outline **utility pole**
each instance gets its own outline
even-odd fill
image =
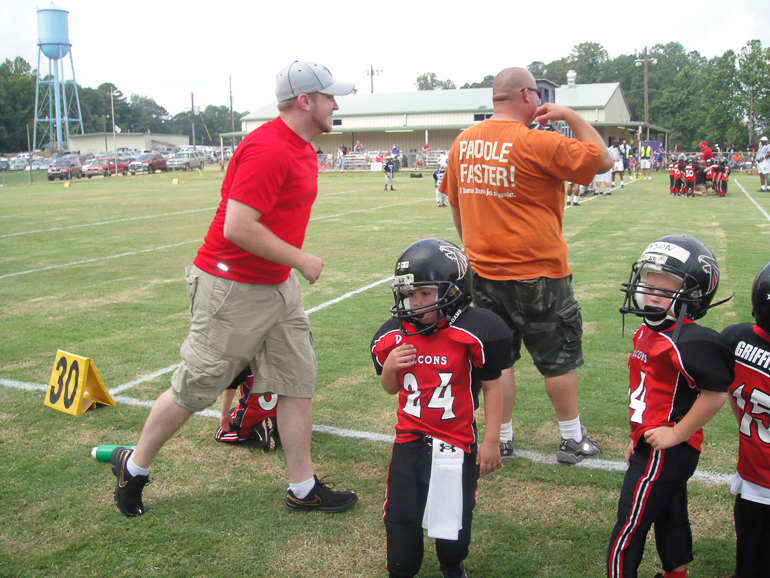
[[[367,72],[368,73],[366,74],[370,76],[371,86],[371,92],[373,95],[373,77],[382,73],[382,71],[380,70],[375,70],[372,65],[370,68]]]
[[[28,159],[29,165],[29,184],[31,185],[33,181],[32,170],[32,158],[33,154],[30,146],[29,127],[28,123],[26,127],[27,137],[27,143],[29,155]]]
[[[194,147],[196,146],[195,133],[195,117],[194,96],[191,92],[191,113],[192,135],[192,143]]]
[[[644,104],[645,124],[649,125],[649,115],[648,94],[648,63],[657,64],[657,59],[648,58],[648,54],[647,47],[645,47],[642,55],[637,54],[637,58],[635,62],[636,66],[644,65]],[[649,127],[647,125],[647,140],[649,140]],[[643,58],[639,57],[643,55]]]
[[[231,132],[234,132],[234,124],[233,107],[232,84],[232,79],[231,74],[229,78],[230,80],[230,106],[231,128]],[[234,149],[235,146],[234,135],[231,139],[231,145]]]

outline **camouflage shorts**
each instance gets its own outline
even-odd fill
[[[525,281],[511,280],[498,281],[483,278],[473,273],[473,301],[475,305],[495,312],[504,320],[513,333],[512,350],[513,364],[522,357],[520,352],[522,341],[529,352],[538,371],[545,377],[557,377],[570,372],[583,365],[582,343],[582,320],[579,304],[575,299],[571,284],[571,275],[562,279],[539,278]]]

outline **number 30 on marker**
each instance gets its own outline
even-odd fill
[[[83,357],[60,350],[56,354],[53,369],[44,401],[44,405],[65,413],[76,415],[80,415],[98,403],[114,407],[115,402],[107,391],[92,359]]]

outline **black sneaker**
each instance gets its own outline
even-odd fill
[[[254,426],[251,433],[251,439],[265,452],[269,452],[275,449],[277,440],[277,431],[274,420],[268,417]]]
[[[440,564],[440,569],[442,578],[468,578],[467,574],[465,571],[463,563],[462,562],[458,564]]]
[[[601,452],[599,445],[587,437],[587,432],[585,426],[581,426],[582,439],[579,443],[571,439],[561,439],[560,446],[556,458],[559,463],[570,464],[576,464],[584,459],[598,456]]]
[[[603,193],[607,195],[612,195],[611,191],[607,191],[606,193]],[[621,188],[623,188],[622,185]]]
[[[330,482],[325,484],[323,481],[327,476],[319,480],[317,476],[314,476],[315,481],[315,485],[313,489],[305,498],[301,499],[296,498],[292,491],[288,490],[287,496],[284,504],[281,510],[291,513],[315,511],[320,511],[326,513],[341,513],[353,507],[359,498],[354,492],[344,491],[333,491],[334,484]]]
[[[111,455],[110,462],[112,465],[112,470],[117,479],[114,489],[114,499],[119,510],[128,517],[132,517],[142,515],[144,511],[142,500],[142,491],[144,486],[150,483],[149,476],[133,476],[127,471],[126,464],[133,451],[122,447],[115,448]]]
[[[512,461],[516,458],[514,450],[514,442],[513,437],[510,441],[504,442],[499,442],[499,446],[501,457],[501,461],[504,463]]]
[[[580,203],[576,201],[571,205],[576,206],[580,206]]]

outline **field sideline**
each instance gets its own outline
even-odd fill
[[[219,198],[220,177],[213,171],[182,175],[182,186],[173,186],[165,175],[79,181],[67,189],[56,183],[0,188],[0,398],[0,504],[0,576],[227,576],[247,574],[261,576],[384,576],[384,533],[380,520],[396,400],[383,392],[371,366],[367,345],[393,303],[387,283],[400,250],[418,238],[437,236],[458,242],[448,209],[436,209],[431,178],[408,179],[408,173],[396,173],[395,192],[382,191],[382,176],[368,173],[323,173],[304,248],[324,258],[325,268],[318,283],[303,286],[304,301],[313,325],[319,372],[314,409],[313,457],[319,475],[332,474],[339,487],[357,490],[362,499],[353,511],[340,516],[288,516],[279,510],[286,484],[282,453],[261,454],[213,443],[217,405],[188,423],[157,457],[146,493],[147,515],[128,521],[114,508],[110,468],[89,458],[90,447],[103,443],[135,443],[153,400],[166,388],[189,324],[189,307],[181,275],[202,239]],[[587,197],[565,212],[564,235],[569,244],[576,293],[583,310],[586,365],[579,370],[581,418],[605,451],[601,458],[574,468],[554,465],[559,430],[539,378],[526,355],[517,365],[518,394],[514,422],[519,459],[481,480],[468,567],[470,576],[600,576],[624,468],[622,457],[627,438],[627,355],[637,318],[626,318],[625,338],[621,336],[620,283],[627,280],[630,266],[650,241],[672,231],[697,235],[714,250],[723,272],[718,297],[736,293],[734,300],[710,312],[703,323],[716,329],[750,319],[749,285],[755,274],[769,259],[770,195],[753,194],[759,179],[734,173],[727,198],[669,198],[667,174],[631,183],[611,196]],[[708,426],[699,472],[702,481],[689,484],[696,553],[690,577],[728,577],[732,572],[734,541],[729,484],[737,455],[737,427],[727,407]],[[92,357],[119,405],[74,417],[43,407],[42,400],[57,348]],[[431,541],[427,540],[422,577],[439,576]],[[660,569],[651,543],[639,574],[651,576]]]

